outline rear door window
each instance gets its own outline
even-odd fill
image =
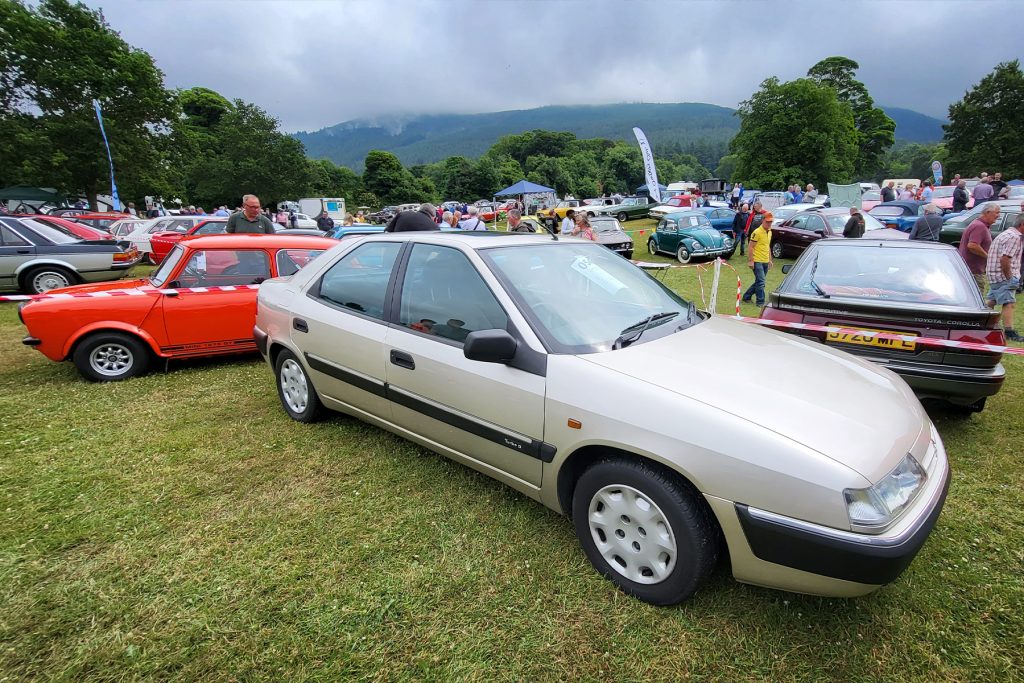
[[[328,269],[314,289],[313,296],[333,305],[375,318],[383,320],[386,294],[396,259],[403,245],[396,242],[371,242],[354,248]]]

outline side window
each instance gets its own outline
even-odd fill
[[[675,223],[666,219],[662,219],[658,224],[657,231],[662,232],[675,232]]]
[[[456,249],[436,245],[416,244],[413,248],[408,264],[402,291],[399,323],[409,328],[459,342],[463,342],[470,332],[487,329],[506,329],[508,322],[507,316],[475,268],[465,255]]]
[[[283,249],[278,251],[276,255],[277,276],[288,276],[293,274],[313,260],[317,256],[323,252],[323,250],[302,249]]]
[[[386,293],[393,267],[402,245],[396,242],[374,242],[359,246],[346,254],[324,274],[314,295],[333,304],[379,319],[383,319]]]
[[[30,244],[6,226],[0,225],[0,245],[5,246],[27,246]]]
[[[790,220],[787,226],[794,229],[798,229],[802,230],[807,229],[807,222],[808,218],[807,216],[797,215]]]
[[[825,231],[825,224],[823,220],[820,216],[811,216],[807,218],[805,229],[812,231]]]
[[[224,234],[226,230],[227,222],[210,222],[197,229],[194,234],[202,235],[213,234]]]
[[[271,276],[270,271],[268,254],[261,250],[201,250],[193,253],[185,265],[178,281],[182,287],[232,286],[258,284]]]

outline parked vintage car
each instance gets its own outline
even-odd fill
[[[121,219],[111,224],[107,229],[115,238],[124,239],[133,232],[139,229],[142,225],[157,219],[138,218],[130,217],[129,218]]]
[[[184,235],[190,228],[199,223],[209,220],[212,216],[176,216],[172,215],[153,219],[139,226],[127,236],[127,240],[131,242],[140,252],[144,261],[152,262],[151,254],[152,250],[151,243],[151,236],[157,233],[176,232]]]
[[[597,211],[597,215],[612,215],[618,220],[623,223],[631,219],[639,219],[648,217],[650,209],[658,204],[646,194],[640,196],[630,196],[623,198],[621,202],[614,206],[608,206],[600,207]]]
[[[95,282],[121,278],[127,269],[138,261],[138,255],[112,239],[85,241],[51,225],[33,218],[19,218],[0,215],[0,289],[17,289],[29,294],[39,294],[82,282]]]
[[[849,209],[836,207],[805,210],[780,223],[777,220],[772,232],[771,253],[774,258],[792,257],[801,253],[813,242],[826,237],[842,237],[845,226],[850,217]],[[909,235],[894,229],[889,229],[869,214],[861,214],[865,222],[865,238],[882,239],[907,239]]]
[[[862,193],[861,198],[861,210],[866,213],[882,202],[880,190],[869,190]]]
[[[965,212],[950,215],[944,218],[944,222],[940,232],[940,241],[957,246],[960,242],[963,233],[970,224],[979,217],[986,202]],[[990,227],[990,231],[993,237],[1008,227],[1012,227],[1021,211],[1021,200],[998,200],[998,204],[1001,210],[998,218]]]
[[[655,604],[674,604],[695,594],[724,554],[738,581],[825,596],[860,596],[898,577],[924,543],[939,514],[948,488],[949,466],[941,438],[908,386],[892,373],[857,358],[747,323],[705,314],[624,259],[593,243],[544,235],[408,232],[367,237],[337,247],[291,278],[266,281],[260,288],[255,337],[275,377],[283,410],[296,421],[311,422],[327,407],[384,428],[499,480],[571,519],[580,543],[594,567],[626,593]],[[735,359],[756,358],[772,373],[756,373]],[[756,411],[737,404],[737,396],[756,396]]]
[[[551,208],[538,210],[536,215],[546,220],[556,219],[559,221],[565,218],[567,212],[571,209],[575,211],[580,209],[582,203],[579,200],[573,199],[558,201],[555,206]]]
[[[733,222],[737,212],[729,208],[713,206],[694,207],[693,211],[704,214],[709,220],[713,227],[727,234],[730,238],[735,239],[735,232],[733,228]]]
[[[942,209],[944,214],[952,211],[954,186],[938,186],[933,188],[933,192],[931,202]],[[968,194],[968,198],[967,209],[972,208],[974,203],[973,197]]]
[[[719,256],[727,259],[731,257],[737,245],[730,236],[714,228],[705,214],[694,211],[687,211],[669,214],[660,220],[657,227],[648,240],[648,250],[651,255],[662,253],[676,256],[680,263],[686,264],[695,258],[712,259]]]
[[[171,226],[175,229],[149,234],[150,244],[149,260],[154,264],[160,264],[176,243],[187,236],[196,235],[224,234],[227,224],[227,217],[206,216],[204,220],[195,222],[190,228],[187,224],[180,224]]]
[[[881,203],[872,208],[868,213],[888,228],[894,228],[903,232],[909,233],[920,216],[924,215],[924,208],[926,202],[914,200],[897,200],[895,201]]]
[[[194,293],[177,291],[182,288],[253,285],[275,276],[289,275],[338,242],[320,237],[280,237],[268,235],[218,235],[186,238],[174,246],[166,261],[148,278],[59,289],[59,293],[94,293],[128,289],[135,296],[63,298],[32,301],[22,305],[18,313],[29,334],[23,341],[54,361],[72,360],[83,377],[93,381],[117,381],[143,374],[156,358],[185,358],[255,351],[252,329],[255,318],[256,289]]]
[[[605,246],[628,259],[632,259],[634,247],[633,241],[629,234],[625,232],[617,219],[612,216],[596,216],[589,220],[597,242]]]
[[[104,230],[108,230],[111,225],[117,221],[128,218],[133,218],[131,215],[118,212],[86,212],[76,214],[67,217],[85,225]]]
[[[659,219],[670,213],[690,210],[694,205],[697,198],[689,194],[681,194],[669,198],[662,203],[651,206],[649,210],[649,216],[653,218]]]
[[[1006,344],[997,312],[987,308],[963,260],[952,246],[932,242],[905,240],[881,240],[865,238],[857,240],[841,239],[820,240],[811,245],[795,264],[761,313],[763,318],[782,321],[854,328],[848,332],[815,332],[807,330],[790,330],[795,334],[865,358],[900,374],[920,398],[941,399],[968,411],[981,411],[987,398],[999,391],[1005,376],[999,352],[931,346],[911,341],[897,341],[856,334],[859,329],[995,345]]]

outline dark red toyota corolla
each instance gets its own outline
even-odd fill
[[[798,261],[788,268],[788,276],[770,298],[760,317],[774,320],[853,328],[873,331],[997,345],[1005,345],[1004,333],[998,326],[998,313],[987,308],[962,258],[954,248],[942,243],[865,239],[824,239],[810,244]],[[921,399],[941,399],[970,412],[982,411],[987,397],[999,392],[1005,377],[1001,353],[930,345],[914,341],[890,340],[844,332],[820,332],[792,329],[786,331],[838,348],[884,366],[899,374]]]

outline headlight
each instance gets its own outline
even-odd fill
[[[896,519],[914,499],[927,479],[927,474],[916,460],[909,453],[894,469],[873,486],[863,489],[845,489],[844,493],[851,525],[867,529],[877,529],[886,526]]]
[[[726,235],[727,236],[723,236],[723,242],[724,246],[728,247],[732,245],[733,241],[733,239],[729,237]]]

